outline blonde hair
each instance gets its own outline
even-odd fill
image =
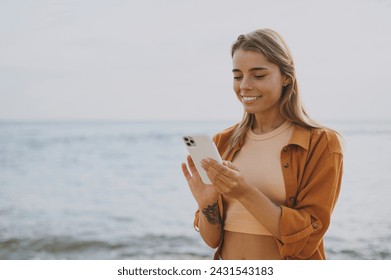
[[[231,57],[238,50],[252,51],[262,53],[270,62],[279,66],[281,73],[289,78],[289,84],[283,88],[283,90],[280,101],[280,111],[283,117],[295,124],[310,129],[322,127],[309,117],[304,109],[299,97],[299,90],[296,77],[295,67],[291,53],[287,45],[281,36],[275,31],[268,29],[259,29],[247,34],[239,36],[232,46],[231,51]],[[235,129],[231,138],[228,144],[228,148],[226,151],[226,156],[230,152],[237,143],[244,139],[246,133],[253,123],[254,119],[254,115],[244,111],[243,119]]]

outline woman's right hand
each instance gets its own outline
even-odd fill
[[[208,206],[216,203],[218,199],[219,194],[211,184],[204,184],[200,176],[190,155],[188,155],[187,160],[188,166],[186,163],[182,163],[182,170],[185,177],[188,183],[190,189],[197,203],[198,203],[199,209],[203,209]]]

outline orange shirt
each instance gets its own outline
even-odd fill
[[[343,167],[343,153],[339,138],[336,133],[326,129],[306,129],[294,124],[292,136],[288,143],[281,151],[281,161],[286,193],[286,202],[281,206],[280,229],[280,240],[275,238],[282,259],[325,259],[323,240],[324,235],[330,223],[330,218],[340,191]],[[223,131],[215,136],[214,140],[221,155],[226,151],[228,141],[236,125]],[[224,159],[231,161],[237,151],[241,149],[243,143],[239,143]],[[224,220],[223,201],[220,195],[219,202],[220,220]],[[199,210],[195,216],[194,225],[197,229],[199,217]],[[215,259],[219,256],[222,240],[215,255]]]

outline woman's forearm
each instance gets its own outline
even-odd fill
[[[264,226],[278,239],[280,239],[280,225],[281,207],[277,205],[272,201],[264,194],[256,188],[248,188],[238,199],[258,221]]]
[[[198,225],[201,235],[206,244],[211,247],[215,248],[219,246],[222,236],[222,223],[221,218],[219,213],[218,202],[210,205],[202,206],[200,208],[199,224]]]

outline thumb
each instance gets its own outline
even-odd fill
[[[231,162],[229,161],[225,161],[224,159],[223,164],[223,165],[229,168],[234,170],[239,171],[239,168]]]

